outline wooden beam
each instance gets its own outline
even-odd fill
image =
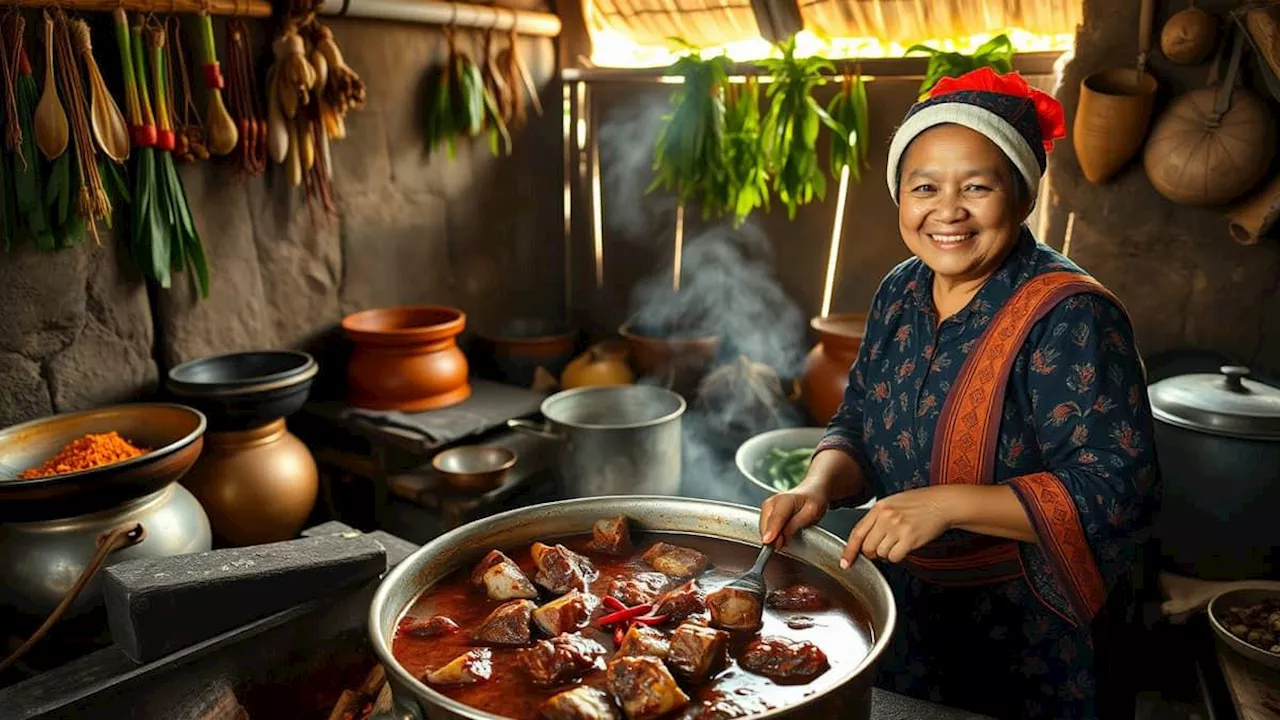
[[[210,15],[256,18],[266,18],[272,15],[272,4],[266,0],[3,0],[2,5],[21,8],[48,8],[56,6],[70,11],[87,12],[112,12],[118,8],[131,12],[152,12],[166,14],[180,13],[199,14],[207,11]]]
[[[518,10],[491,5],[482,5],[434,0],[327,0],[317,13],[326,16],[363,18],[470,28],[502,32],[513,29],[520,34],[529,36],[556,37],[561,33],[561,19],[553,13]]]

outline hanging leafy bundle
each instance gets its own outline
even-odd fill
[[[827,113],[812,96],[813,89],[825,83],[823,72],[835,72],[831,61],[819,57],[797,58],[795,54],[795,40],[793,36],[780,45],[783,57],[763,60],[761,64],[774,77],[768,93],[771,103],[764,125],[765,154],[773,177],[773,189],[787,210],[789,219],[794,219],[797,207],[825,197],[826,181],[818,162],[817,143],[820,126],[825,125],[834,133],[847,137],[848,132]]]
[[[36,151],[34,124],[34,114],[40,96],[23,41],[25,22],[21,15],[9,16],[4,28],[4,54],[3,58],[6,102],[5,147],[12,155],[5,161],[0,161],[6,171],[4,181],[4,202],[5,248],[22,237],[30,238],[39,250],[54,250],[58,246],[47,216],[39,157]]]
[[[851,176],[855,182],[860,182],[862,170],[869,167],[868,157],[869,117],[865,81],[859,72],[853,75],[845,74],[841,89],[830,102],[827,111],[834,121],[847,130],[847,134],[831,133],[830,168],[832,176],[838,178],[845,166],[849,167]]]
[[[1013,67],[1014,49],[1011,41],[1006,34],[1000,34],[983,44],[971,55],[943,51],[921,44],[914,45],[907,49],[904,55],[909,55],[914,52],[924,52],[930,56],[925,77],[920,89],[922,98],[942,77],[957,77],[981,67],[990,67],[1000,73],[1012,72]]]
[[[679,58],[668,70],[666,74],[683,76],[684,82],[672,96],[673,111],[663,117],[664,125],[656,140],[653,168],[656,176],[646,192],[659,188],[674,192],[680,205],[685,206],[693,202],[701,203],[703,217],[720,216],[727,210],[733,210],[734,191],[726,184],[729,174],[726,168],[726,115],[725,96],[728,83],[729,60],[724,55],[704,60],[695,50]]]
[[[427,113],[426,124],[428,150],[433,151],[444,143],[451,161],[456,158],[456,145],[459,138],[474,138],[487,131],[490,151],[494,156],[511,153],[512,146],[511,137],[495,99],[486,84],[484,73],[467,52],[457,47],[453,31],[446,27],[446,35],[449,46],[449,58],[445,65],[435,70],[430,81],[433,90]]]
[[[725,116],[725,171],[727,176],[724,185],[727,195],[723,205],[732,213],[735,228],[739,226],[752,211],[762,207],[767,211],[769,207],[769,174],[762,140],[759,84],[755,77],[748,77],[744,83],[730,83]]]

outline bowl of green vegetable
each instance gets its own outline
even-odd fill
[[[791,489],[800,483],[807,470],[810,458],[815,448],[825,434],[825,427],[796,427],[778,429],[755,435],[740,445],[735,455],[735,461],[739,470],[750,483],[755,494],[760,501],[776,493]]]

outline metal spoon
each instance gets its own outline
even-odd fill
[[[53,45],[53,21],[46,11],[45,18],[46,73],[42,97],[38,103],[34,116],[36,144],[47,159],[54,160],[64,152],[68,144],[69,132],[67,116],[58,97],[55,85],[55,71]]]
[[[764,545],[761,549],[753,566],[746,572],[735,578],[723,587],[743,590],[763,599],[767,589],[763,574],[764,567],[774,552],[772,545]]]

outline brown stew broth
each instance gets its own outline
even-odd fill
[[[864,660],[874,642],[867,613],[847,590],[817,569],[789,557],[775,555],[766,568],[766,583],[771,590],[802,582],[819,588],[831,601],[831,608],[824,611],[784,611],[766,606],[762,630],[756,635],[733,634],[729,661],[706,685],[694,686],[681,682],[693,705],[718,693],[757,697],[773,708],[789,705],[834,686],[836,679]],[[393,642],[392,653],[404,668],[419,678],[471,649],[470,633],[501,601],[490,600],[481,589],[469,585],[470,566],[464,566],[418,597],[405,615],[423,619],[442,614],[458,623],[460,630],[443,636],[420,638],[398,633]],[[701,551],[709,557],[709,567],[697,580],[705,592],[713,591],[751,566],[758,548],[717,538],[671,533],[633,533],[635,551],[621,557],[587,550],[590,535],[542,539],[547,544],[558,542],[588,557],[601,575],[591,585],[591,593],[603,597],[613,579],[654,570],[639,558],[643,551],[659,540]],[[521,648],[493,648],[491,679],[466,686],[432,686],[436,691],[474,708],[518,720],[536,720],[543,701],[578,684],[605,687],[604,671],[594,671],[573,682],[551,688],[539,688],[528,679],[516,659]],[[783,684],[740,668],[737,660],[746,644],[757,636],[812,642],[827,655],[831,668],[807,684]],[[616,650],[610,633],[596,627],[594,619],[612,611],[602,607],[595,611],[592,624],[579,632],[606,648],[606,663]],[[532,579],[537,571],[526,544],[515,550],[499,547]],[[788,628],[786,620],[794,615],[812,618],[814,626],[803,629]],[[539,605],[555,598],[540,587]],[[671,579],[666,590],[678,585],[684,580]],[[489,548],[482,548],[475,558],[476,563]],[[671,625],[660,627],[668,635]]]

